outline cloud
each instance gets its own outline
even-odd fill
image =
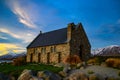
[[[0,36],[0,40],[1,39],[7,40],[9,38],[2,36]]]
[[[2,28],[0,28],[0,32],[6,33],[10,35],[15,38],[20,39],[22,38],[20,36],[15,34],[16,33],[13,33],[10,31],[6,29]]]
[[[24,41],[20,43],[28,43],[32,41],[35,36],[34,37],[35,33],[29,31],[21,32],[22,31],[15,33],[17,32],[13,32],[9,30],[4,28],[0,28],[0,32],[5,33],[15,38],[16,39]],[[7,36],[3,37],[1,38],[6,38]]]
[[[120,34],[120,21],[119,19],[116,23],[112,24],[106,24],[100,27],[101,28],[97,31],[100,32],[100,34],[105,34],[103,33],[110,34]]]
[[[35,16],[32,16],[34,12],[33,11],[31,16],[31,13],[28,11],[32,8],[30,8],[25,4],[19,3],[21,2],[17,0],[15,1],[9,1],[8,4],[10,7],[10,8],[14,14],[18,17],[19,21],[19,22],[23,24],[29,28],[37,28],[37,27],[33,19]],[[32,6],[32,5],[31,4],[31,6]],[[35,15],[35,14],[34,13],[34,15]]]
[[[6,54],[10,52],[18,53],[25,52],[25,49],[15,44],[4,43],[0,43],[0,47],[1,45],[0,50],[0,56]]]

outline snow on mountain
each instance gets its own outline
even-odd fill
[[[120,56],[120,46],[118,45],[110,45],[112,46],[108,46],[103,48],[94,49],[90,52],[94,55],[101,56]]]
[[[19,54],[11,52],[10,53],[0,56],[0,59],[11,59],[16,58],[22,56],[26,56],[26,52],[18,53]]]

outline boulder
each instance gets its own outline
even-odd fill
[[[68,72],[70,69],[70,65],[68,64],[66,64],[63,69],[63,72],[68,73]]]
[[[83,64],[82,63],[78,63],[77,66],[77,68],[80,68]]]
[[[40,78],[47,80],[61,80],[62,78],[58,75],[52,72],[48,71],[40,71],[37,73],[37,77]]]
[[[63,63],[58,63],[53,66],[57,67],[64,67],[66,65]]]
[[[65,79],[66,80],[88,80],[88,78],[84,73],[76,72],[77,73],[72,73],[70,76]]]
[[[62,71],[60,71],[59,74],[60,76],[64,77],[68,76],[66,75],[68,74]]]
[[[32,71],[30,70],[25,69],[22,73],[18,78],[17,80],[29,80],[34,77]]]

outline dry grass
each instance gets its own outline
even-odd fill
[[[91,59],[90,59],[86,62],[89,64],[98,64],[99,62],[98,58],[93,58]]]
[[[14,66],[18,66],[22,65],[26,63],[26,57],[19,57],[13,60],[13,64]]]
[[[72,65],[75,65],[82,62],[82,61],[78,55],[70,55],[66,57],[64,61],[66,63],[68,63]]]
[[[111,67],[120,68],[120,59],[118,58],[109,58],[105,61],[107,65],[107,66]]]

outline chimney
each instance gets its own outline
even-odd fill
[[[73,29],[74,31],[75,25],[74,23],[73,23],[69,23],[67,29],[67,41],[69,42],[71,40],[72,34]]]
[[[42,31],[40,31],[40,34],[42,34]]]

